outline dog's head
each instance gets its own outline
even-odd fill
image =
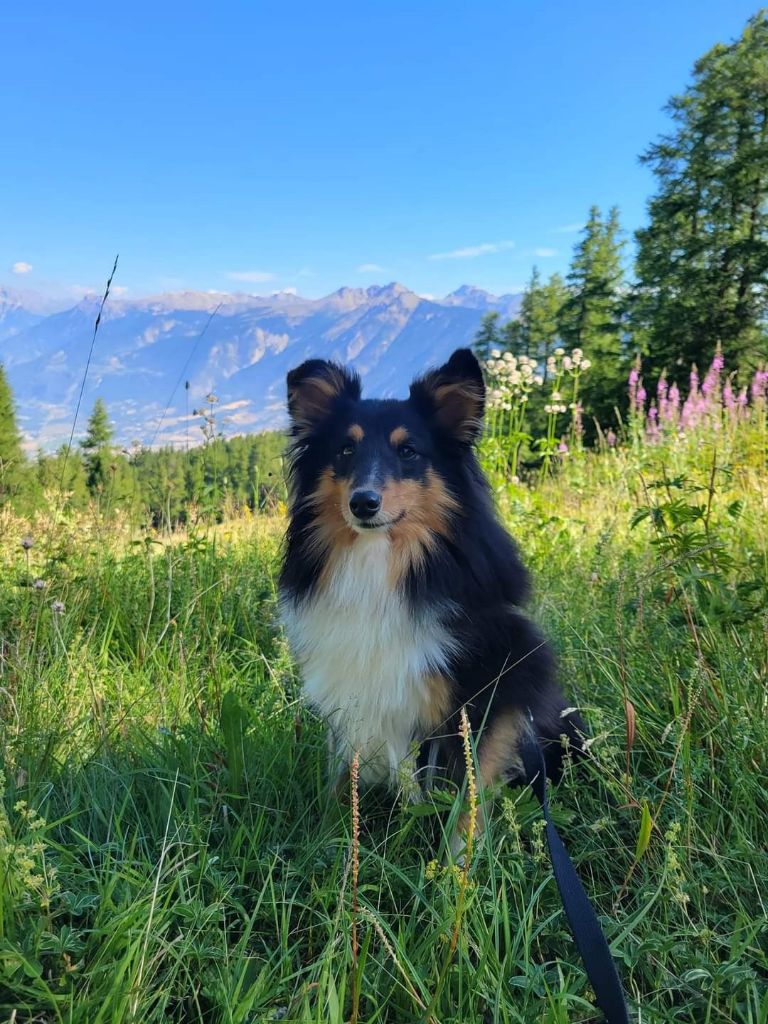
[[[481,432],[485,398],[484,384],[479,364],[469,349],[458,349],[445,364],[412,382],[408,400],[362,400],[359,376],[342,366],[321,360],[309,360],[287,374],[288,402],[293,438],[293,479],[295,500],[313,506],[316,518],[325,518],[326,532],[368,536],[384,532],[424,542],[424,533],[447,533],[458,499],[452,484]]]

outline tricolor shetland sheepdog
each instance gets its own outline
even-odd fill
[[[547,643],[521,609],[528,593],[528,578],[512,541],[495,517],[490,491],[473,450],[482,428],[485,392],[480,366],[471,351],[461,348],[442,366],[413,381],[407,401],[362,399],[358,374],[333,363],[313,358],[287,374],[292,437],[290,452],[290,515],[280,587],[283,618],[292,650],[302,670],[306,697],[327,721],[330,751],[341,777],[359,751],[361,782],[401,785],[405,765],[423,782],[438,771],[460,782],[464,763],[458,730],[460,709],[465,707],[475,736],[480,782],[485,787],[522,775],[517,743],[531,720],[544,749],[548,775],[558,775],[565,736],[579,748],[584,727],[555,682],[553,659]]]

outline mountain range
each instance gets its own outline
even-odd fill
[[[263,296],[209,292],[168,293],[141,299],[109,298],[104,307],[88,371],[78,427],[79,434],[96,396],[104,398],[120,444],[150,445],[192,443],[200,439],[195,411],[212,391],[218,399],[217,423],[227,436],[281,427],[285,424],[284,384],[287,371],[309,357],[323,357],[351,364],[360,372],[367,395],[404,396],[411,377],[444,360],[455,347],[470,344],[484,314],[494,309],[504,320],[518,315],[519,295],[497,295],[466,285],[442,299],[420,296],[398,283],[365,288],[344,287],[320,299],[308,299],[289,292]],[[4,365],[14,393],[19,423],[29,447],[51,449],[68,438],[101,300],[91,296],[68,308],[56,308],[40,295],[0,288],[0,362]]]

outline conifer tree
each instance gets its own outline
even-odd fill
[[[472,347],[475,354],[480,361],[488,361],[491,351],[501,346],[501,340],[498,327],[499,313],[495,311],[490,311],[482,316],[481,325],[475,337]]]
[[[21,486],[24,475],[25,465],[20,433],[17,426],[15,407],[11,388],[2,365],[0,363],[0,504],[17,494]]]
[[[567,298],[567,292],[562,278],[557,274],[552,275],[546,283],[542,283],[538,268],[534,266],[531,278],[522,297],[519,317],[505,325],[501,333],[504,347],[518,354],[524,354],[540,363],[545,375],[547,358],[560,343],[560,316],[563,305]]]
[[[83,459],[85,467],[87,487],[92,496],[103,493],[111,477],[110,468],[113,464],[112,442],[114,434],[104,401],[100,397],[97,398],[87,425],[86,435],[80,443],[83,453]]]
[[[561,333],[566,348],[580,348],[593,367],[583,381],[582,399],[586,415],[606,424],[612,420],[615,407],[623,403],[626,386],[626,373],[623,317],[624,295],[622,257],[623,244],[617,208],[611,209],[605,221],[598,207],[592,206],[582,237],[576,245],[568,277],[569,296],[561,311]]]
[[[632,320],[652,375],[666,369],[671,379],[683,380],[691,363],[708,365],[719,343],[729,366],[757,363],[767,355],[766,320],[768,313],[768,33],[768,12],[762,11],[749,20],[740,38],[729,44],[717,44],[695,63],[692,83],[666,106],[673,123],[670,132],[649,147],[642,159],[655,175],[658,190],[648,204],[649,224],[637,233],[636,289]]]

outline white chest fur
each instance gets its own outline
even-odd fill
[[[451,643],[437,616],[413,616],[406,601],[389,585],[389,539],[385,536],[359,537],[340,559],[326,588],[306,601],[283,603],[283,615],[289,642],[303,672],[305,693],[312,704],[328,721],[337,757],[348,764],[356,750],[360,752],[361,776],[365,782],[388,781],[396,783],[398,767],[407,756],[426,701],[426,676],[444,670]]]

